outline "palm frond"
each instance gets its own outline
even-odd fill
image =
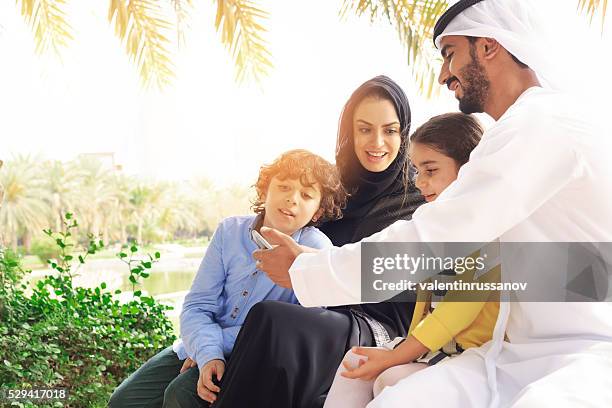
[[[447,0],[350,0],[345,0],[340,10],[340,15],[343,19],[349,14],[360,16],[367,15],[372,23],[384,18],[397,30],[398,38],[407,50],[407,57],[410,68],[417,85],[417,89],[428,97],[438,93],[440,89],[436,81],[437,70],[440,65],[440,60],[432,42],[433,28],[437,19],[448,6]]]
[[[59,57],[61,48],[65,47],[72,38],[71,27],[66,18],[66,14],[64,10],[66,6],[66,0],[17,0],[17,4],[21,3],[21,13],[31,28],[33,32],[36,44],[36,52],[42,54],[51,48]]]
[[[601,14],[601,28],[603,32],[608,0],[578,0],[578,10],[588,16],[590,22],[591,24],[595,15],[599,13]]]
[[[24,155],[18,155],[8,162],[0,175],[0,184],[4,185],[4,200],[0,209],[0,241],[16,243],[16,239],[19,232],[32,233],[43,228],[46,222],[48,210],[45,200],[49,194],[43,187],[40,169],[37,164],[41,162],[40,156]]]
[[[174,73],[168,48],[170,42],[166,34],[171,31],[172,25],[167,19],[158,1],[154,0],[110,0],[108,18],[112,25],[114,19],[116,34],[125,44],[127,54],[137,67],[143,84],[148,87],[154,85],[161,89],[174,77]]]
[[[171,0],[172,5],[175,12],[176,18],[177,43],[180,47],[185,44],[185,28],[189,27],[188,19],[189,17],[189,9],[193,7],[193,0]]]
[[[248,0],[217,0],[217,10],[215,22],[215,28],[221,32],[221,41],[230,52],[234,60],[236,71],[236,81],[241,82],[251,78],[258,82],[267,75],[272,67],[270,52],[266,48],[266,42],[263,38],[263,33],[267,30],[259,23],[269,15],[261,9],[256,7],[254,3]]]

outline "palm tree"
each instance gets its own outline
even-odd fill
[[[204,210],[204,220],[209,227],[209,230],[214,231],[221,220],[231,215],[246,214],[250,212],[250,205],[253,193],[248,187],[237,185],[232,185],[222,189],[212,189],[206,197],[202,200],[201,204]]]
[[[18,156],[6,164],[5,168],[0,173],[0,184],[5,186],[5,195],[3,204],[0,208],[0,234],[4,234],[3,241],[12,246],[15,251],[18,245],[19,237],[23,238],[24,246],[29,249],[29,239],[33,233],[37,233],[46,226],[49,208],[47,204],[48,195],[41,180],[39,169],[37,165],[39,161],[36,157],[28,156]]]
[[[448,6],[447,0],[351,0],[344,0],[340,13],[342,18],[351,13],[361,17],[366,15],[372,22],[384,19],[396,29],[400,42],[406,47],[408,63],[415,78],[418,89],[427,96],[433,95],[437,67],[440,65],[438,55],[432,45],[433,29],[437,18],[445,11]]]
[[[136,239],[139,244],[145,242],[145,231],[153,232],[156,228],[156,221],[159,217],[163,207],[162,203],[164,199],[164,192],[162,187],[158,185],[141,183],[130,191],[131,215],[130,213],[131,222],[135,227]]]
[[[136,240],[142,243],[146,243],[155,240],[165,240],[175,238],[177,233],[188,234],[194,237],[200,229],[201,222],[197,213],[192,205],[194,194],[186,185],[170,182],[159,182],[157,183],[140,183],[130,191],[130,220],[135,230]]]
[[[127,230],[132,209],[130,201],[130,185],[135,183],[134,179],[119,173],[110,176],[108,182],[111,192],[111,199],[107,202],[104,210],[106,214],[106,221],[103,227],[102,234],[106,241],[112,240],[127,243]]]
[[[199,222],[197,214],[189,204],[189,197],[191,192],[187,188],[186,183],[163,183],[164,192],[163,201],[160,203],[161,207],[159,213],[159,217],[156,223],[164,239],[177,237],[177,233],[188,234],[193,237],[198,231]]]
[[[0,212],[1,210],[4,197],[4,188],[1,182],[0,183]],[[0,250],[3,248],[4,244],[2,235],[0,233]],[[3,162],[1,159],[0,161],[0,170],[1,170],[3,166]]]
[[[367,16],[372,21],[384,19],[395,27],[400,41],[406,48],[408,55],[408,63],[415,78],[419,91],[429,97],[439,88],[435,88],[437,68],[442,64],[438,53],[434,48],[432,40],[435,23],[440,15],[448,8],[448,0],[344,0],[341,12],[341,17],[353,12],[358,16]],[[607,0],[578,0],[578,9],[580,13],[586,14],[591,22],[596,14],[601,14],[601,23],[603,28],[607,6]]]
[[[601,17],[601,27],[603,32],[604,26],[608,0],[579,0],[578,4],[578,8],[580,12],[587,15],[591,23],[596,14],[600,13]]]
[[[114,190],[110,181],[114,172],[98,160],[93,160],[82,157],[74,162],[73,166],[81,171],[82,175],[78,191],[78,200],[74,202],[76,212],[80,215],[81,224],[84,226],[83,230],[92,233],[96,236],[103,232],[109,216],[107,209],[112,206],[114,198]]]
[[[107,0],[109,24],[114,25],[116,36],[121,40],[129,57],[135,65],[145,86],[155,85],[161,87],[168,83],[174,75],[170,50],[172,46],[170,36],[174,31],[180,43],[184,37],[183,30],[194,0]],[[242,81],[252,78],[257,80],[266,75],[272,66],[264,37],[265,28],[260,23],[268,14],[250,0],[216,0],[216,9],[215,28],[221,33],[221,41],[232,55],[236,68],[236,79]],[[58,53],[72,38],[72,28],[65,10],[67,0],[17,0],[17,4],[21,6],[21,13],[34,32],[37,52],[52,50]],[[104,4],[100,1],[95,3]]]
[[[109,22],[114,25],[116,34],[123,43],[128,55],[135,65],[145,86],[155,85],[162,87],[169,82],[174,75],[170,53],[171,41],[168,34],[175,33],[180,42],[184,40],[183,30],[194,0],[107,0]],[[396,28],[399,39],[408,51],[408,61],[421,92],[431,96],[433,91],[437,54],[433,54],[431,43],[432,30],[437,18],[448,6],[448,0],[344,0],[340,10],[340,17],[350,14],[369,17],[372,21],[384,19]],[[268,14],[251,0],[214,0],[216,7],[215,27],[221,35],[221,41],[232,55],[236,69],[237,81],[244,81],[251,78],[258,80],[269,73],[272,66],[264,35],[266,30],[263,23]],[[64,8],[67,0],[17,0],[22,14],[34,32],[37,50],[41,52],[51,49],[58,52],[72,39],[71,28]],[[591,20],[600,13],[602,28],[607,8],[607,0],[578,0],[578,10]]]
[[[43,187],[47,192],[47,198],[50,211],[50,216],[49,225],[53,225],[56,231],[61,231],[64,215],[68,212],[74,212],[75,206],[79,201],[80,197],[79,187],[85,174],[80,168],[72,163],[65,163],[55,160],[42,163]]]
[[[3,200],[4,194],[4,188],[2,184],[0,182],[0,208],[1,208]],[[0,161],[0,169],[1,169],[3,165],[3,161],[1,159]]]

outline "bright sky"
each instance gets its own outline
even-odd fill
[[[260,88],[234,84],[234,67],[213,26],[215,6],[212,2],[199,2],[191,17],[191,29],[187,31],[187,43],[174,58],[178,78],[162,93],[141,90],[138,76],[106,19],[108,1],[84,2],[72,1],[69,15],[75,39],[63,54],[63,64],[50,56],[35,56],[33,37],[13,0],[0,2],[0,158],[7,160],[15,153],[39,153],[48,158],[68,160],[81,153],[113,152],[126,172],[159,179],[185,179],[201,175],[207,176],[222,184],[229,182],[254,182],[260,164],[291,148],[308,148],[332,161],[339,113],[350,93],[362,82],[378,74],[387,74],[405,88],[411,102],[414,128],[435,114],[457,110],[457,102],[445,89],[433,101],[418,97],[406,60],[406,55],[393,29],[385,24],[370,25],[366,18],[341,21],[338,16],[341,1],[317,0],[306,2],[271,0],[257,2],[270,13],[267,38],[275,67]],[[589,28],[585,17],[576,17],[576,0],[538,0],[551,3],[551,17],[564,22],[559,42],[564,51],[560,64],[566,64],[581,78],[590,97],[583,102],[603,107],[607,102],[611,87],[607,70],[611,66],[612,32],[609,21],[602,38],[599,21]]]

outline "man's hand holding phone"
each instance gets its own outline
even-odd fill
[[[253,229],[251,232],[251,236],[253,241],[255,242],[259,249],[264,250],[271,249],[273,248],[271,244],[257,231]]]
[[[254,251],[253,256],[257,262],[256,264],[259,269],[265,272],[272,281],[278,285],[287,288],[292,288],[291,281],[288,270],[297,256],[304,252],[317,252],[316,249],[300,245],[294,241],[291,237],[275,229],[271,228],[262,227],[260,232],[267,237],[267,242],[271,249],[261,250]],[[274,246],[270,245],[271,241]]]

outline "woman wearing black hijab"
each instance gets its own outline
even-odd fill
[[[354,345],[375,346],[398,336],[405,336],[411,320],[414,304],[410,302],[395,302],[342,306],[328,309],[303,307],[279,302],[263,302],[254,306],[249,313],[242,328],[220,385],[221,391],[212,407],[229,408],[309,408],[322,406],[338,365],[349,348]],[[351,194],[342,219],[318,226],[338,246],[357,241],[381,230],[397,220],[410,219],[413,212],[424,201],[410,181],[407,153],[411,116],[407,98],[399,86],[388,77],[378,76],[362,84],[351,96],[344,108],[340,121],[336,151],[336,163],[340,170],[344,185]]]

